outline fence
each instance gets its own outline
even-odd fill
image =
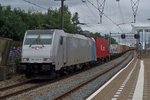
[[[14,41],[11,39],[5,38],[1,38],[0,36],[0,80],[6,79],[13,74],[16,73],[16,63],[19,62],[21,53],[21,47],[20,49],[21,43],[19,42]]]

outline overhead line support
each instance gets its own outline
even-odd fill
[[[135,0],[131,0],[132,12],[133,10],[134,23],[136,23],[136,17],[138,9],[139,3],[140,0],[136,0],[135,2]]]
[[[60,23],[60,28],[63,29],[64,29],[64,1],[66,0],[53,0],[56,1],[61,1],[61,10]]]
[[[101,2],[100,4],[99,0],[97,0],[97,4],[100,17],[100,22],[102,25],[102,16],[104,13],[103,14],[105,5],[106,0],[103,0],[102,4]]]
[[[64,25],[64,1],[66,0],[61,0],[61,29],[63,29]]]

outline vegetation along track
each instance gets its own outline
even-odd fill
[[[54,99],[57,100],[61,100],[66,97],[75,92],[79,90],[84,86],[95,80],[105,74],[118,66],[124,62],[128,57],[125,57],[124,59],[115,65],[107,69],[106,69],[100,73],[94,76],[90,79],[86,81],[84,81],[84,82],[79,84],[78,86],[74,88],[59,95]]]

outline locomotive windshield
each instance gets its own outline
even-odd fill
[[[49,31],[48,32],[46,31],[34,31],[36,32],[32,31],[28,31],[30,32],[27,32],[25,40],[25,43],[23,44],[28,45],[35,45],[39,44],[44,45],[49,45],[53,42],[52,41],[53,32]]]

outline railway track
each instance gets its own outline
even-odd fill
[[[1,88],[0,89],[0,100],[4,100],[11,97],[24,93],[29,91],[43,86],[48,84],[53,83],[59,80],[65,79],[66,78],[70,76],[62,76],[64,77],[56,78],[52,79],[52,80],[40,83],[39,84],[35,83],[34,84],[30,82],[33,80],[29,80],[24,82],[9,86]],[[81,72],[77,72],[73,74],[72,75],[80,73]],[[16,90],[17,89],[19,90]],[[15,90],[17,91],[14,91]]]
[[[24,82],[10,86],[6,87],[0,89],[0,100],[3,100],[9,98],[13,96],[16,96],[17,95],[31,90],[42,86],[47,84],[47,82],[39,83],[40,84],[35,83],[31,83],[30,84],[31,80]]]
[[[6,99],[11,97],[16,96],[23,93],[30,91],[43,86],[47,85],[51,83],[53,83],[59,80],[59,81],[74,75],[85,71],[87,70],[81,70],[83,71],[79,71],[72,74],[68,76],[64,76],[59,78],[55,78],[51,80],[41,83],[37,84],[34,84],[29,82],[25,82],[18,84],[16,84],[11,86],[5,87],[0,89],[0,100]],[[106,70],[102,71],[103,72],[96,75],[92,78],[86,81],[85,81],[76,87],[71,90],[65,92],[65,93],[59,95],[54,99],[61,99],[67,96],[71,93],[73,93],[73,92],[78,90],[85,85],[91,82],[99,77],[104,74],[108,72],[123,62],[123,61],[128,57],[124,58],[121,62],[110,68]],[[14,90],[17,89],[16,91],[10,92],[8,94],[8,91],[10,91]],[[21,88],[24,87],[26,88]],[[18,89],[19,88],[21,89]]]
[[[55,100],[62,100],[66,97],[68,97],[75,92],[78,91],[84,86],[95,80],[105,74],[110,71],[124,62],[128,57],[125,58],[120,62],[113,66],[107,69],[106,69],[100,73],[94,76],[88,80],[85,81],[81,83],[77,86],[68,91],[65,92],[55,97]]]
[[[1,88],[0,87],[0,92],[13,88],[14,88],[18,86],[24,85],[26,82],[22,82],[20,83],[8,86]]]
[[[2,88],[0,88],[0,100],[4,100],[8,98],[10,98],[17,95],[30,91],[43,86],[47,85],[51,83],[58,82],[56,81],[62,80],[76,74],[80,73],[82,71],[77,71],[79,72],[74,73],[69,76],[63,76],[59,78],[55,78],[48,81],[44,82],[38,84],[37,82],[35,83],[31,83],[32,80],[27,80],[29,81],[24,82],[9,86]],[[14,92],[15,89],[19,89],[15,91]],[[81,70],[84,71],[86,70]],[[13,92],[10,92],[11,91]]]
[[[0,92],[13,88],[18,87],[25,84],[26,83],[30,82],[32,79],[25,79],[25,80],[18,82],[20,83],[10,84],[12,85],[9,84],[0,88]],[[10,80],[10,82],[11,82],[11,81]],[[6,83],[5,82],[5,84],[6,84]]]

